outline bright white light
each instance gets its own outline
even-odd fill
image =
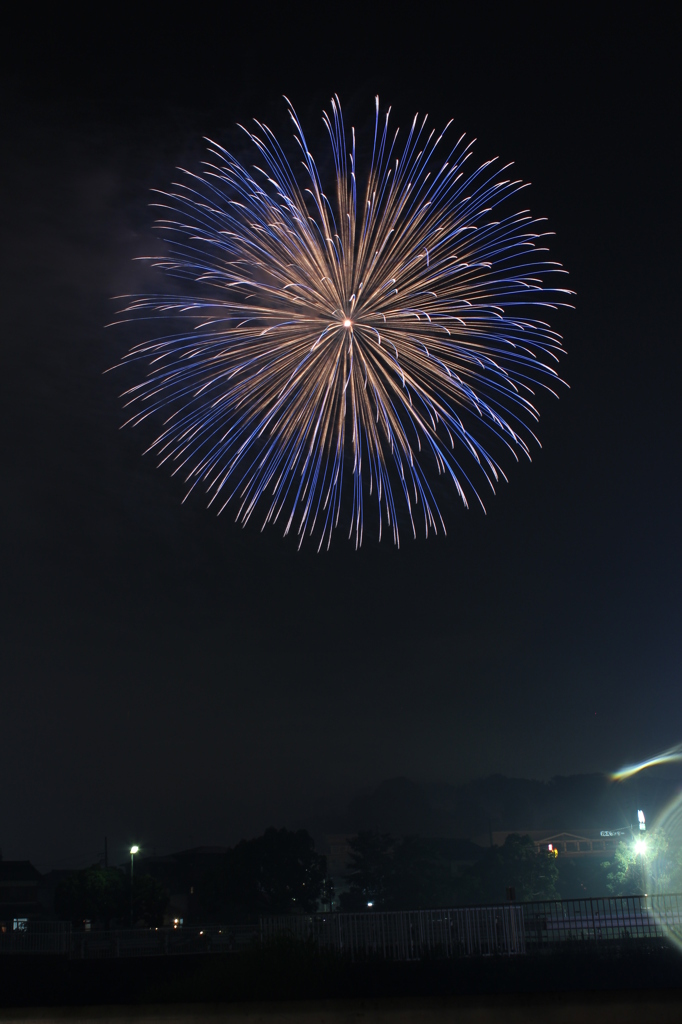
[[[645,855],[647,842],[643,839],[639,839],[635,841],[634,847],[636,855]]]
[[[372,901],[371,901],[367,903],[368,908],[369,907],[372,907],[374,905]]]
[[[343,325],[346,329],[352,327],[352,321],[348,318],[343,321]]]
[[[139,846],[135,845],[133,845],[130,849],[130,854],[133,855],[138,853],[139,851]]]

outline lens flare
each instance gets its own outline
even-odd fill
[[[147,378],[126,392],[133,425],[160,417],[163,427],[149,449],[185,478],[189,493],[200,483],[219,512],[232,502],[237,520],[245,524],[259,507],[265,520],[328,544],[342,517],[356,546],[361,545],[367,504],[375,507],[379,538],[386,527],[399,544],[401,519],[413,533],[446,530],[432,484],[441,475],[466,507],[471,495],[484,505],[469,472],[473,469],[492,491],[504,475],[497,452],[530,457],[537,388],[553,391],[562,339],[543,318],[573,293],[552,283],[565,270],[547,257],[545,226],[527,210],[507,207],[525,185],[491,160],[473,167],[471,142],[461,136],[453,145],[416,116],[401,147],[376,99],[373,135],[368,135],[367,158],[357,161],[355,129],[348,138],[337,97],[323,116],[334,166],[327,192],[293,107],[288,106],[298,158],[292,164],[272,131],[262,123],[246,133],[259,160],[250,170],[219,145],[208,140],[209,155],[200,173],[189,173],[156,204],[171,213],[156,222],[169,248],[152,262],[169,276],[192,282],[186,294],[128,297],[127,314],[179,324],[178,332],[136,345],[123,360],[148,363]]]
[[[630,777],[645,769],[661,764],[677,762],[682,761],[682,744],[678,744],[670,749],[639,763],[623,767],[609,776],[612,781],[621,781]]]
[[[682,874],[682,792],[674,797],[658,816],[652,828],[652,834],[657,840],[660,849],[655,857],[651,857],[647,842],[642,858],[647,892],[660,894],[658,899],[650,903],[650,911],[660,929],[677,949],[682,953],[682,899],[680,895],[680,878]]]
[[[664,935],[682,953],[682,854],[682,792],[673,798],[648,829],[645,835],[641,833],[633,842],[634,856],[641,858],[641,871],[644,888],[649,895],[644,897],[642,911],[655,923],[658,933]],[[627,766],[609,775],[611,781],[623,781],[648,768],[663,764],[682,761],[682,743],[639,763]],[[644,813],[640,810],[638,814],[641,829],[644,823]]]

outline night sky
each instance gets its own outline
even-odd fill
[[[203,844],[231,843],[271,825],[297,825],[314,809],[395,776],[456,783],[495,772],[544,780],[558,774],[612,770],[682,740],[680,595],[679,216],[679,115],[672,34],[659,7],[626,25],[595,13],[575,19],[574,5],[552,6],[552,21],[536,17],[534,5],[485,5],[466,17],[415,4],[408,21],[343,7],[313,13],[243,16],[186,10],[181,22],[159,11],[157,20],[30,25],[5,40],[2,161],[3,516],[0,846],[6,858],[29,858],[40,868],[82,866],[97,858],[107,834],[114,858],[133,841],[158,853]],[[354,547],[339,531],[328,554],[282,538],[280,528],[240,527],[208,510],[200,492],[182,506],[183,485],[141,454],[152,433],[118,429],[124,418],[119,394],[134,377],[105,372],[135,340],[124,328],[104,329],[117,309],[110,296],[159,287],[134,258],[154,252],[149,188],[168,186],[177,164],[197,168],[205,133],[239,152],[238,123],[257,116],[279,133],[289,132],[282,94],[291,98],[317,151],[324,146],[320,114],[336,91],[350,120],[366,121],[377,92],[403,126],[419,111],[476,137],[479,160],[498,154],[532,184],[526,200],[556,233],[551,254],[568,268],[577,308],[554,319],[567,344],[562,400],[541,399],[540,439],[532,463],[505,462],[510,478],[483,512],[452,501],[444,507],[449,537]]]

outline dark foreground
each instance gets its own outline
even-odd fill
[[[149,1024],[185,1024],[230,1021],[236,1024],[400,1024],[530,1024],[550,1021],[554,1024],[598,1024],[678,1024],[682,1017],[682,995],[679,990],[662,991],[557,993],[430,997],[415,997],[376,999],[347,999],[257,1003],[101,1006],[18,1008],[0,1010],[0,1023],[75,1020],[83,1024],[119,1024],[127,1020],[145,1021]]]
[[[35,1019],[39,1012],[28,1008],[42,1007],[42,1019],[74,1014],[85,1021],[96,1014],[98,1020],[121,1019],[136,1005],[139,1016],[169,1020],[216,1014],[240,1017],[294,1020],[290,1014],[312,1020],[342,1021],[358,1015],[379,1021],[387,1013],[409,1013],[409,1020],[426,1018],[435,1023],[443,1013],[450,1019],[510,1020],[523,1005],[525,1014],[551,1008],[550,1020],[588,1019],[578,1007],[602,1014],[609,1007],[640,1007],[639,1020],[682,1020],[682,955],[670,947],[640,945],[608,952],[580,952],[567,949],[549,954],[511,957],[478,957],[396,963],[382,960],[353,963],[337,955],[320,953],[304,943],[283,942],[233,955],[144,957],[89,961],[56,957],[0,956],[0,1020]],[[555,1015],[571,1008],[579,1017]],[[654,1006],[665,1016],[653,1018]],[[12,1007],[25,1009],[22,1014],[9,1012]],[[48,1007],[64,1008],[55,1016]],[[223,1006],[219,1011],[210,1009],[210,1004]]]

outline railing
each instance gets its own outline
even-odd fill
[[[0,954],[52,954],[84,959],[234,952],[281,938],[311,940],[319,949],[336,951],[355,960],[374,958],[397,961],[475,956],[510,956],[530,952],[557,951],[569,945],[575,948],[618,948],[635,943],[677,944],[682,949],[682,895],[615,897],[415,911],[340,913],[262,917],[251,924],[74,932],[69,923],[28,921],[19,929],[0,933]]]
[[[101,959],[182,954],[204,954],[214,952],[235,952],[245,949],[259,941],[258,925],[223,925],[181,928],[149,928],[103,931],[74,931],[69,923],[37,922],[29,921],[23,930],[0,933],[0,954],[42,954],[63,955],[79,959]]]
[[[70,923],[60,922],[44,922],[22,921],[21,926],[13,929],[6,926],[0,933],[0,954],[40,954],[45,953],[66,955],[70,953],[71,945],[72,929]]]
[[[217,926],[119,930],[107,932],[103,931],[77,932],[72,933],[71,957],[83,959],[193,954],[202,954],[220,952],[235,952],[246,949],[258,941],[258,926],[240,925],[215,925]]]
[[[505,904],[501,906],[492,906],[415,911],[343,913],[271,917],[261,917],[260,922],[261,937],[264,942],[286,935],[300,939],[312,939],[320,948],[331,949],[347,954],[354,960],[369,956],[402,961],[438,957],[449,958],[476,955],[511,955],[525,952],[523,913],[520,905]]]
[[[632,940],[658,939],[669,940],[679,943],[682,939],[682,894],[616,897],[529,903],[523,905],[527,949],[532,950],[552,947],[559,943],[588,943],[611,946]]]

